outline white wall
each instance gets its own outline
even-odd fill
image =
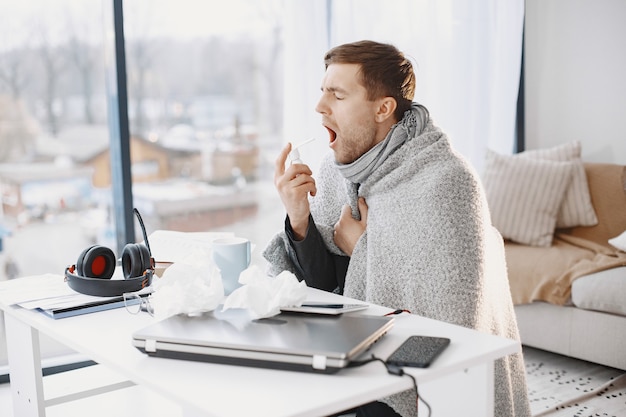
[[[552,146],[575,140],[582,141],[583,160],[593,162],[606,162],[626,164],[626,0],[526,0],[525,35],[525,83],[526,149],[533,149]]]
[[[313,1],[286,2],[287,23],[285,29],[285,140],[297,143],[312,137],[317,137],[317,141],[305,147],[301,153],[303,161],[309,165],[315,174],[321,156],[328,154],[328,133],[321,126],[321,119],[314,109],[320,94],[319,90],[324,71],[323,56],[329,47],[362,39],[370,39],[394,44],[407,55],[415,66],[417,81],[415,100],[428,108],[434,121],[448,136],[454,147],[480,171],[487,147],[502,153],[512,153],[513,147],[517,96],[520,70],[524,0],[488,0],[477,2],[462,0],[346,0],[328,3]]]

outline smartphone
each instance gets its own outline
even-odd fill
[[[387,360],[387,364],[403,367],[413,367],[424,368],[429,367],[436,357],[440,355],[450,343],[450,339],[443,337],[421,336],[411,336],[402,343],[391,355]]]

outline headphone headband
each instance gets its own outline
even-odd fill
[[[80,293],[89,295],[109,297],[120,296],[125,293],[136,292],[150,285],[153,277],[153,269],[147,269],[142,276],[120,280],[112,280],[97,278],[93,278],[80,276],[74,273],[75,269],[75,265],[65,268],[65,280],[72,289]]]

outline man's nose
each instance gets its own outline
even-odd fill
[[[325,103],[325,102],[323,95],[319,100],[315,108],[315,111],[321,114],[328,114],[328,107]]]

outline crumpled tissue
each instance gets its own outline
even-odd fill
[[[224,295],[224,289],[220,271],[212,260],[211,251],[198,249],[180,261],[174,263],[165,270],[161,278],[153,280],[153,293],[150,300],[154,310],[155,317],[164,318],[178,314],[196,315],[213,310],[222,302]]]
[[[240,273],[239,282],[243,285],[234,291],[226,298],[222,311],[229,309],[240,308],[248,309],[250,319],[257,319],[270,317],[279,314],[281,307],[292,306],[300,306],[306,298],[307,288],[305,281],[299,281],[295,275],[287,270],[274,277],[267,276],[258,266],[254,265]]]

